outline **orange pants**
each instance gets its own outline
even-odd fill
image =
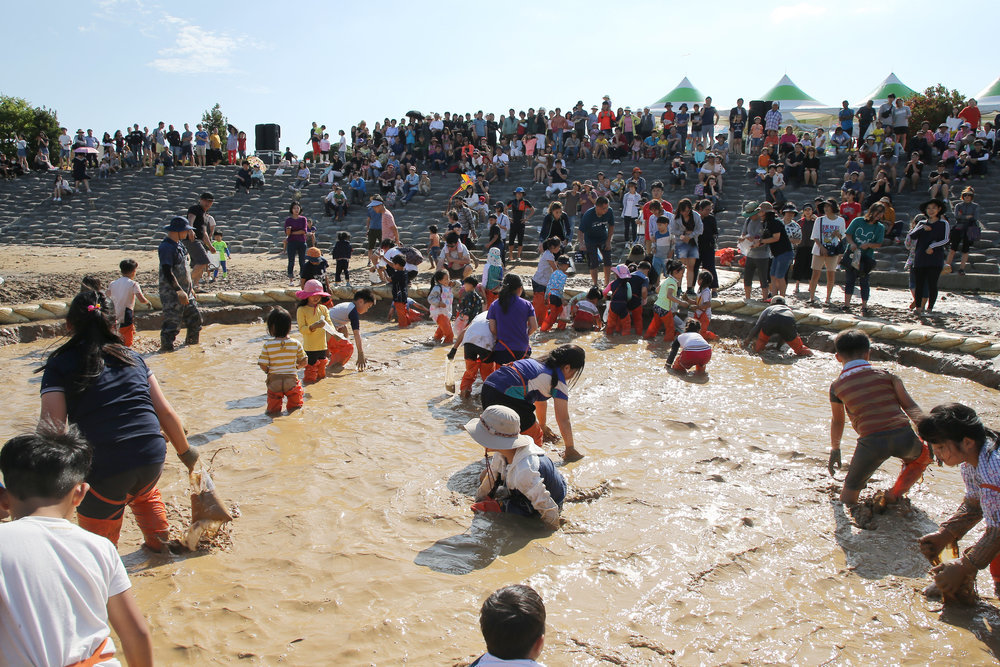
[[[446,315],[442,314],[437,316],[436,320],[437,324],[437,328],[434,335],[434,340],[442,340],[446,344],[451,344],[454,339],[454,335],[450,320]]]
[[[133,323],[133,325],[124,326],[119,328],[118,332],[126,347],[131,347],[134,339],[135,328]]]
[[[266,411],[269,413],[279,413],[282,411],[283,399],[287,398],[287,407],[289,411],[303,407],[303,389],[301,385],[295,385],[297,386],[287,392],[267,391],[267,406]]]
[[[708,341],[719,339],[717,335],[709,331],[710,318],[707,313],[702,313],[697,319],[701,325],[701,335]]]
[[[527,429],[521,432],[521,434],[531,436],[537,446],[541,447],[543,444],[543,432],[539,423],[536,420],[533,425]]]
[[[169,538],[169,526],[163,501],[155,481],[134,496],[128,495],[118,511],[107,519],[97,519],[78,514],[78,524],[87,531],[105,537],[117,546],[120,536],[124,515],[124,506],[129,506],[145,539],[145,544],[154,551],[161,551]],[[116,505],[120,503],[101,497],[92,489],[88,492],[98,496],[101,501],[111,505]]]
[[[399,328],[406,328],[411,324],[419,320],[421,315],[408,307],[405,303],[394,302],[395,311],[397,316],[398,324]]]
[[[339,366],[344,366],[352,357],[354,353],[354,345],[349,341],[336,338],[330,338],[328,342],[329,365],[334,367]]]
[[[484,362],[480,360],[465,359],[466,369],[462,377],[460,387],[460,391],[471,391],[477,375],[478,374],[484,382],[487,378],[496,368],[495,364],[488,362]]]
[[[813,356],[812,350],[805,346],[804,342],[798,336],[793,340],[787,342],[797,356]],[[757,339],[754,344],[754,351],[759,352],[763,351],[769,341],[770,337],[763,332],[759,332]]]
[[[645,333],[645,339],[654,338],[662,325],[664,329],[664,341],[672,341],[675,336],[675,316],[673,312],[669,312],[664,315],[659,315],[654,311],[653,316],[650,324]]]
[[[537,291],[533,293],[532,302],[536,319],[536,321],[541,322],[545,319],[546,311],[547,310],[545,297],[543,291]]]
[[[563,306],[557,306],[550,304],[547,307],[547,312],[544,321],[540,327],[541,331],[550,331],[556,324],[558,321],[558,330],[565,330],[567,323],[565,320],[559,322],[559,317],[563,310]]]
[[[631,325],[635,334],[640,336],[643,335],[642,312],[642,307],[641,305],[631,311]]]
[[[631,317],[628,315],[621,317],[614,312],[609,310],[608,315],[608,319],[605,331],[606,334],[613,334],[620,333],[624,335],[628,334],[631,321]]]
[[[321,359],[311,364],[309,364],[305,367],[303,381],[307,383],[315,382],[326,377],[326,373],[325,370],[328,363],[328,359]]]
[[[932,460],[929,448],[926,443],[922,443],[922,450],[920,455],[912,461],[904,462],[900,473],[890,493],[896,498],[902,497],[920,478]],[[991,562],[991,572],[993,571]]]
[[[485,300],[487,310],[491,304],[497,299],[497,293],[493,291],[484,288]]]

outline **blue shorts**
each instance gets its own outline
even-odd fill
[[[603,264],[606,268],[612,266],[612,262],[611,253],[603,249],[604,243],[586,243],[586,250],[588,269],[597,269],[601,264],[603,259]]]
[[[774,278],[783,279],[786,275],[791,264],[794,258],[794,251],[788,251],[772,259],[770,269],[770,276]]]
[[[677,259],[695,259],[699,258],[699,253],[697,245],[689,243],[680,242],[675,245],[675,255]]]

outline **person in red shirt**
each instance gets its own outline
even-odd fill
[[[839,207],[840,213],[845,221],[851,221],[860,216],[862,212],[862,205],[856,201],[856,193],[852,190],[846,190],[842,192],[846,200]]]
[[[672,103],[668,101],[665,105],[665,110],[661,116],[661,122],[663,129],[669,133],[670,127],[674,124],[676,115],[672,108]]]
[[[601,111],[598,114],[599,129],[602,131],[607,131],[610,133],[611,128],[616,119],[614,112],[611,110],[608,102],[603,102]]]
[[[958,113],[958,117],[970,124],[972,130],[975,131],[979,126],[981,119],[981,113],[978,107],[977,101],[974,99],[969,99],[967,105]]]

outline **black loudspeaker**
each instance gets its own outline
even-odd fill
[[[767,112],[771,110],[772,101],[751,100],[749,104],[748,111],[748,118],[747,127],[745,131],[745,136],[749,136],[749,128],[753,123],[755,117],[760,116],[762,123]]]
[[[256,151],[279,151],[280,137],[280,126],[276,124],[257,124],[255,127],[255,147]]]

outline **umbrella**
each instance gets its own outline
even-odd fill
[[[416,120],[424,120],[424,114],[414,110],[412,110],[405,113],[406,116],[412,118]]]
[[[250,156],[248,160],[249,165],[254,168],[259,168],[263,172],[267,171],[268,167],[259,157],[255,156]]]
[[[74,150],[75,153],[94,154],[98,154],[97,148],[91,147],[79,147]]]

